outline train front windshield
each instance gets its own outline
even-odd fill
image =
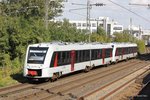
[[[29,49],[28,56],[27,63],[36,64],[43,64],[47,53],[48,49],[47,47],[30,47]]]

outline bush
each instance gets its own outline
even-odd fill
[[[145,48],[146,50],[145,46],[145,42],[142,40],[137,40],[136,42],[138,46],[138,52],[141,54],[145,53]]]

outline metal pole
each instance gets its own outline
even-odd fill
[[[88,0],[87,3],[87,30],[89,33],[89,42],[91,42],[90,35],[91,37],[91,29],[90,16],[90,11],[92,6],[90,4],[90,0]]]
[[[130,18],[130,35],[133,35],[132,28],[132,18]],[[132,37],[129,37],[129,42],[133,41],[132,40]]]
[[[87,2],[87,9],[86,22],[86,28],[88,33],[88,23],[89,25],[88,21],[89,17],[88,19],[89,11],[88,13],[89,5],[89,0]]]
[[[130,18],[130,33],[132,36],[132,18]]]

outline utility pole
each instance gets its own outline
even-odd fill
[[[130,27],[129,31],[130,35],[133,35],[132,32],[133,34],[132,29],[132,18],[130,18]],[[132,38],[133,37],[129,37],[129,41],[131,42]]]
[[[130,33],[132,36],[132,18],[130,18]]]
[[[90,0],[88,0],[87,3],[87,17],[86,21],[87,19],[86,25],[87,23],[86,27],[87,25],[87,29],[89,32],[89,43],[91,41],[90,36],[91,38],[90,34],[91,36],[91,28],[90,15],[90,11],[92,7],[90,4]]]
[[[90,0],[87,0],[87,4],[81,4],[71,3],[74,5],[86,6],[86,8],[70,9],[69,11],[76,10],[86,9],[87,10],[86,21],[86,28],[89,34],[89,42],[91,42],[91,27],[90,16],[91,18],[90,13],[93,5],[94,6],[104,6],[107,4],[99,3],[92,4],[91,5]]]
[[[139,27],[139,38],[142,39],[142,32],[140,24]]]
[[[87,10],[86,21],[86,28],[89,33],[89,42],[91,42],[91,29],[90,16],[90,11],[92,8],[92,6],[103,6],[106,4],[100,3],[92,4],[91,5],[90,0],[87,0],[87,4],[77,4],[73,3],[71,4],[76,5],[87,6],[84,8],[72,9],[69,11],[73,10],[77,10],[86,9]],[[90,50],[90,68],[91,66],[91,48]]]

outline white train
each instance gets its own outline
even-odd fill
[[[130,59],[128,58],[136,57],[137,55],[137,46],[136,44],[126,43],[67,43],[53,42],[51,43],[41,43],[37,44],[29,45],[27,49],[25,62],[24,67],[24,76],[28,78],[29,79],[50,79],[54,80],[61,76],[62,75],[70,73],[81,70],[89,71],[91,69],[96,66],[103,65],[105,65],[117,62],[121,60]]]

